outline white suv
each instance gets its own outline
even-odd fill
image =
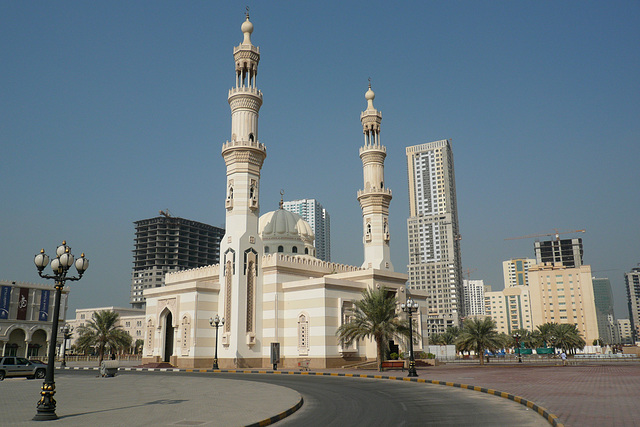
[[[29,379],[35,379],[33,378],[44,379],[46,372],[46,365],[40,362],[34,361],[30,361],[25,358],[8,356],[0,358],[0,382],[6,377],[14,377],[25,376]]]

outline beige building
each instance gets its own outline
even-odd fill
[[[54,308],[55,290],[54,286],[21,282],[0,280],[0,355],[33,358],[46,358],[48,354],[48,349],[52,328]],[[59,319],[62,323],[66,313],[69,289],[64,287],[61,294],[61,302]],[[58,344],[63,340],[58,333]]]
[[[508,287],[501,291],[494,291],[485,293],[485,299],[486,315],[490,316],[496,323],[499,333],[504,333],[510,335],[518,329],[525,329],[533,332],[534,326],[531,311],[531,298],[528,286],[513,286]]]
[[[76,315],[75,319],[67,320],[66,323],[73,328],[72,336],[65,345],[65,349],[70,349],[75,343],[79,335],[77,331],[79,327],[86,326],[87,322],[92,319],[93,313],[101,311],[112,311],[119,314],[117,326],[130,334],[133,340],[131,345],[135,344],[136,339],[144,339],[144,330],[145,309],[125,308],[109,306],[111,307],[104,307],[76,309]]]
[[[588,345],[599,337],[592,282],[591,267],[587,265],[571,268],[565,267],[561,264],[544,263],[540,265],[530,266],[529,271],[529,287],[531,295],[531,308],[534,325],[540,325],[549,322],[575,324]]]
[[[402,302],[406,301],[405,285],[408,275],[394,272],[390,257],[389,205],[392,191],[385,186],[384,173],[385,147],[381,144],[380,131],[381,113],[372,105],[375,95],[370,86],[365,95],[368,108],[360,115],[365,142],[358,152],[362,161],[364,187],[356,195],[362,209],[364,261],[361,266],[351,266],[319,260],[315,255],[313,229],[300,215],[281,209],[260,216],[260,173],[266,154],[266,146],[258,141],[258,115],[263,96],[256,83],[260,50],[250,42],[253,26],[248,17],[242,25],[243,42],[234,49],[235,85],[229,92],[228,102],[231,108],[231,139],[222,145],[222,153],[227,169],[226,184],[226,233],[221,243],[219,264],[166,274],[165,287],[146,289],[145,338],[143,362],[167,362],[179,367],[212,367],[216,350],[216,331],[208,321],[217,315],[225,320],[218,330],[217,350],[220,368],[269,367],[272,347],[279,347],[280,366],[295,367],[300,360],[309,360],[311,367],[318,368],[343,365],[347,362],[376,359],[376,345],[368,340],[342,345],[336,337],[336,330],[353,316],[354,303],[365,289],[385,287]],[[421,307],[415,315],[420,333],[424,322],[422,314],[426,303],[426,293],[411,294]],[[421,341],[414,349],[423,349]]]
[[[619,333],[621,344],[633,344],[633,339],[631,323],[630,319],[617,319],[617,325]]]

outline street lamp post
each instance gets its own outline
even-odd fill
[[[55,393],[55,384],[54,377],[56,346],[61,300],[61,293],[66,281],[75,281],[79,280],[87,269],[90,261],[83,254],[75,261],[75,265],[78,275],[77,277],[68,277],[67,275],[71,266],[74,265],[74,256],[70,253],[71,248],[66,245],[66,240],[56,250],[56,258],[51,261],[51,267],[53,275],[43,274],[43,270],[49,264],[49,256],[45,254],[44,248],[35,257],[34,262],[38,270],[39,276],[46,279],[51,279],[55,280],[55,294],[53,320],[51,336],[49,342],[48,357],[46,374],[41,393],[41,397],[37,404],[37,413],[32,420],[38,421],[53,420],[58,419],[56,412],[56,402],[53,397]]]
[[[71,338],[73,330],[73,327],[70,327],[67,323],[62,329],[61,331],[63,335],[64,340],[63,341],[62,351],[63,359],[61,366],[66,368],[66,344],[67,340]]]
[[[224,325],[225,321],[223,317],[222,320],[217,313],[215,317],[216,318],[210,318],[209,322],[212,327],[215,327],[216,331],[215,342],[215,351],[213,365],[213,369],[219,369],[218,364],[218,355],[217,351],[218,335],[218,329],[219,327]]]
[[[518,356],[518,363],[522,363],[522,360],[520,346],[519,344],[521,336],[520,334],[516,332],[513,336],[514,339],[516,343],[516,347]]]
[[[415,361],[413,349],[413,338],[412,331],[413,327],[412,318],[412,314],[418,310],[418,303],[413,301],[410,297],[406,302],[401,304],[401,307],[404,312],[408,314],[409,320],[409,349],[410,357],[408,373],[408,377],[417,377],[418,375],[415,366]]]

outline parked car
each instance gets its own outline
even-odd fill
[[[28,379],[35,379],[33,378],[43,379],[46,374],[46,365],[39,361],[30,361],[26,358],[9,356],[0,358],[0,382],[6,377],[15,377],[24,376]]]

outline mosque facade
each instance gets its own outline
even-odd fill
[[[362,209],[364,261],[360,267],[322,261],[315,257],[313,229],[298,215],[281,208],[260,216],[260,178],[262,166],[267,156],[266,146],[259,142],[258,117],[264,96],[257,86],[257,73],[261,50],[250,41],[253,27],[248,15],[241,28],[245,39],[233,51],[235,66],[235,83],[228,96],[232,119],[230,140],[222,144],[222,156],[226,165],[226,233],[221,242],[219,264],[171,273],[165,276],[165,287],[146,289],[145,338],[143,363],[166,362],[181,368],[211,368],[216,350],[216,332],[209,320],[217,315],[225,320],[218,330],[217,354],[219,367],[223,369],[271,366],[272,345],[279,347],[280,367],[293,368],[302,360],[308,360],[311,368],[336,367],[376,358],[376,345],[368,339],[343,345],[336,336],[336,329],[353,316],[354,305],[365,289],[385,287],[398,298],[399,303],[406,301],[406,274],[394,272],[390,257],[389,205],[393,195],[384,182],[384,162],[387,152],[380,139],[381,113],[372,105],[375,95],[370,86],[365,95],[367,107],[361,115],[364,143],[359,152],[363,167],[364,188],[356,193]],[[423,311],[426,295],[413,292],[412,297],[422,306],[414,316],[422,339],[414,347],[414,351],[422,350]]]

